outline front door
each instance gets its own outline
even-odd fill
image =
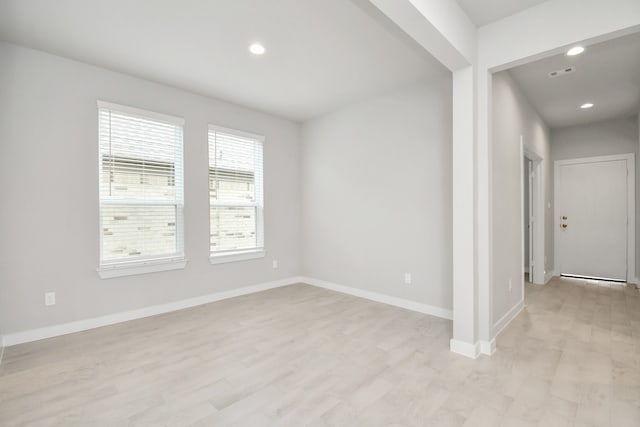
[[[557,178],[559,186],[558,210],[560,214],[559,247],[560,274],[578,276],[626,281],[627,265],[627,160],[615,160],[589,161],[585,158],[585,162],[565,164],[559,165]]]

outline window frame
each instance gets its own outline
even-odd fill
[[[210,150],[209,132],[220,132],[229,134],[243,138],[251,139],[260,144],[262,149],[261,158],[262,164],[260,170],[260,179],[256,179],[256,173],[254,170],[254,186],[256,193],[256,202],[236,202],[212,203],[208,193],[209,203],[209,260],[212,265],[218,264],[264,258],[266,255],[266,249],[264,225],[264,148],[265,136],[248,132],[216,125],[209,124],[207,132],[207,154]],[[255,248],[232,250],[215,252],[211,250],[211,235],[213,230],[211,228],[211,208],[216,206],[223,207],[256,207],[256,238],[257,244]],[[211,167],[208,154],[207,159],[208,170],[207,177],[209,181]]]
[[[184,122],[183,118],[132,107],[98,100],[97,102],[98,118],[98,198],[99,246],[99,265],[96,270],[101,279],[164,271],[184,269],[188,261],[185,256],[184,225]],[[181,188],[176,188],[176,196],[174,201],[156,201],[150,200],[145,202],[134,199],[103,200],[101,192],[102,186],[103,162],[100,145],[100,110],[110,110],[125,115],[158,122],[167,123],[181,128],[181,135],[180,146],[181,154],[180,159],[182,164],[179,166],[174,164],[174,179],[175,185],[181,184]],[[176,210],[176,253],[158,256],[143,256],[131,259],[104,261],[103,221],[102,208],[109,205],[114,206],[122,205],[143,206],[174,206]]]

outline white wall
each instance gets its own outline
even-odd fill
[[[452,80],[448,73],[439,78],[352,106],[304,124],[302,130],[302,175],[304,192],[302,198],[304,255],[303,268],[305,274],[317,279],[411,300],[441,308],[452,309],[452,147]],[[410,286],[403,283],[404,272],[412,272],[413,282]]]
[[[609,155],[629,153],[638,153],[638,124],[636,116],[623,119],[613,120],[551,130],[551,153],[553,161],[558,160]]]
[[[0,192],[3,202],[0,217],[0,333],[8,333],[104,315],[297,275],[301,272],[299,148],[299,125],[270,115],[51,55],[0,43]],[[97,99],[119,103],[185,118],[185,239],[188,264],[186,270],[100,280],[95,270],[99,261]],[[265,135],[265,234],[267,258],[213,266],[209,264],[208,184],[207,127],[211,123]],[[44,291],[57,292],[57,306],[44,307]],[[270,261],[276,257],[280,268],[273,270]]]
[[[620,119],[551,130],[551,155],[553,160],[559,160],[620,154],[634,153],[636,157],[636,191],[640,192],[639,138],[638,118],[634,116],[624,119]],[[636,193],[636,254],[640,254],[640,205],[640,196]],[[640,271],[640,260],[636,259],[636,272]]]
[[[552,201],[552,166],[550,148],[549,132],[545,124],[523,95],[507,71],[493,74],[492,94],[493,126],[492,155],[493,231],[492,284],[493,288],[492,315],[494,324],[523,299],[521,284],[522,280],[521,262],[523,239],[521,228],[521,201],[522,189],[521,185],[523,162],[520,150],[520,136],[523,136],[524,144],[541,157],[543,161],[545,199],[547,204]],[[547,260],[544,270],[551,271],[553,262],[552,209],[547,208],[545,218],[545,252]],[[513,285],[510,292],[508,287],[510,279]]]

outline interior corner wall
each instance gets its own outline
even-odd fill
[[[552,129],[550,133],[551,137],[551,156],[553,160],[561,160],[631,153],[635,154],[636,172],[636,254],[640,254],[640,205],[640,188],[639,143],[640,139],[639,120],[635,115],[630,117],[562,128]],[[636,272],[640,271],[640,260],[636,256]]]
[[[0,334],[12,333],[156,305],[300,275],[301,267],[299,149],[300,125],[283,119],[184,91],[37,51],[0,42],[0,173],[2,204],[0,216]],[[98,140],[97,99],[184,117],[185,207],[185,251],[189,262],[186,269],[103,280],[99,279],[96,270],[99,261]],[[266,258],[244,262],[210,265],[209,259],[208,143],[207,130],[210,123],[264,135],[265,228]],[[56,291],[57,305],[48,307],[43,306],[46,291]],[[272,259],[279,259],[279,269],[272,269]]]
[[[553,271],[553,212],[549,205],[553,197],[552,190],[552,166],[550,148],[549,130],[537,113],[524,96],[507,71],[493,74],[492,93],[492,169],[493,250],[492,267],[492,321],[493,325],[523,300],[521,283],[523,279],[522,268],[522,253],[523,237],[521,220],[522,174],[523,160],[520,150],[520,138],[522,134],[525,145],[536,152],[543,160],[545,211],[545,272]],[[510,279],[512,283],[512,291],[508,290]]]
[[[447,309],[452,307],[452,76],[448,74],[360,103],[303,124],[302,131],[302,179],[304,191],[302,198],[303,260],[303,274],[313,278]],[[403,283],[407,272],[412,274],[412,284]]]

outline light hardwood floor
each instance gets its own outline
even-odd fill
[[[368,426],[640,426],[640,294],[629,287],[608,289],[577,280],[555,279],[543,288],[527,284],[527,307],[499,337],[496,355],[472,360],[448,352],[452,322],[305,285],[295,285],[109,327],[7,348],[0,370],[0,425],[5,426]]]

